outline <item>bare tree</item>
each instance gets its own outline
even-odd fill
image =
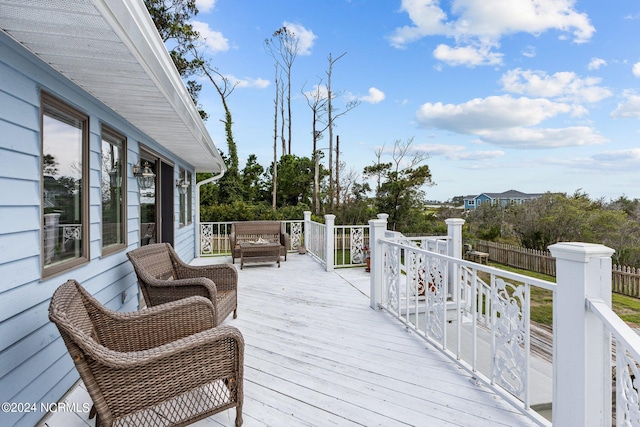
[[[220,120],[224,125],[229,158],[229,164],[226,172],[220,181],[221,197],[227,200],[238,200],[242,198],[241,189],[242,188],[240,176],[238,152],[237,147],[233,134],[233,124],[232,115],[228,103],[228,99],[239,83],[231,81],[228,77],[224,76],[217,68],[212,66],[209,61],[204,58],[201,53],[195,46],[191,52],[194,58],[200,62],[200,73],[207,78],[216,90],[219,96],[224,109],[224,119]]]
[[[305,97],[308,105],[312,112],[312,129],[313,147],[312,154],[314,162],[314,182],[312,200],[312,209],[315,214],[320,214],[319,209],[320,205],[319,198],[319,170],[320,152],[317,146],[318,141],[322,139],[324,131],[327,129],[328,125],[324,119],[326,116],[327,98],[322,88],[322,79],[320,79],[313,92],[305,92],[304,85],[301,91]]]
[[[352,109],[359,105],[360,101],[355,100],[348,102],[344,109],[341,113],[334,115],[333,106],[333,99],[338,96],[332,92],[331,83],[333,69],[333,65],[340,59],[346,55],[346,52],[334,59],[330,53],[328,59],[329,65],[327,73],[327,121],[329,132],[329,168],[330,172],[329,187],[329,198],[330,210],[334,211],[335,203],[334,177],[333,158],[333,127],[334,129],[336,119],[345,114]],[[334,169],[337,171],[338,167]]]
[[[272,200],[272,207],[275,211],[276,207],[277,181],[277,149],[278,127],[278,116],[279,96],[280,90],[279,92],[280,80],[279,66],[276,62],[275,67],[275,75],[274,80],[276,91],[274,102],[274,116],[273,151],[273,169]]]
[[[385,149],[385,143],[381,147],[375,150],[375,155],[376,159],[373,165],[365,168],[366,172],[369,176],[375,176],[376,180],[376,194],[380,193],[381,185],[381,180],[384,174],[385,174],[385,170],[391,167],[391,163],[382,163],[381,159]]]
[[[286,87],[286,97],[288,120],[288,154],[291,154],[292,130],[291,95],[291,70],[299,50],[299,39],[294,33],[285,26],[272,33],[272,37],[265,40],[265,48],[272,56],[284,71],[287,80]]]

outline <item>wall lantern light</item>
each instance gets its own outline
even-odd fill
[[[133,165],[133,175],[137,178],[140,189],[148,189],[152,187],[155,183],[155,179],[156,175],[151,168],[148,161],[144,161],[142,167],[137,164]]]
[[[177,187],[180,194],[185,195],[190,185],[190,182],[184,179],[178,179],[180,180],[176,180],[176,187]]]

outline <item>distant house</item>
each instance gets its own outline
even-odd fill
[[[57,330],[48,319],[47,307],[54,290],[68,279],[77,279],[100,301],[113,310],[131,311],[139,307],[138,284],[125,252],[149,242],[170,242],[187,263],[196,256],[198,195],[195,172],[208,172],[219,178],[225,171],[224,163],[141,0],[92,0],[54,1],[0,0],[0,219],[0,397],[2,402],[35,403],[36,409],[1,413],[2,425],[35,425],[44,415],[39,404],[56,403],[80,378]]]
[[[509,190],[502,193],[483,193],[479,195],[472,195],[464,197],[464,211],[473,210],[484,203],[490,203],[494,205],[506,206],[522,204],[527,201],[539,198],[544,194],[540,193],[534,193],[532,194],[524,193],[514,190]]]

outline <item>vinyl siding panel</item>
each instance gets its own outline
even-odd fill
[[[48,308],[50,297],[58,286],[69,278],[76,279],[110,309],[130,311],[138,308],[138,287],[136,277],[125,253],[139,245],[139,196],[131,168],[139,159],[139,143],[144,144],[177,164],[181,161],[114,112],[110,110],[0,32],[0,219],[0,313],[0,396],[3,402],[33,402],[54,403],[77,381],[78,375],[56,328],[48,319]],[[47,92],[89,116],[89,169],[89,263],[43,280],[41,269],[42,235],[40,165],[40,91]],[[102,256],[101,239],[101,124],[107,124],[127,137],[127,249]],[[176,213],[175,246],[179,254],[188,262],[195,256],[194,225],[179,228]],[[2,425],[35,425],[45,414],[37,412],[21,414],[2,414]],[[175,212],[180,211],[175,197]],[[192,167],[182,165],[193,173]]]

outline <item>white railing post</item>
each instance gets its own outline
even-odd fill
[[[553,303],[553,402],[552,411],[553,425],[562,426],[598,426],[611,425],[611,338],[595,314],[586,309],[586,298],[604,300],[611,308],[611,256],[614,250],[602,245],[594,244],[569,242],[553,244],[548,248],[556,259],[556,273],[557,288]]]
[[[450,218],[445,220],[448,228],[447,255],[457,259],[462,259],[462,227],[466,220],[457,218]],[[460,296],[455,293],[455,282],[454,265],[449,262],[448,273],[448,294],[451,295],[454,301],[458,300]]]
[[[385,238],[388,214],[379,214],[377,219],[369,221],[370,235],[370,307],[377,310],[383,301],[382,297],[384,288],[383,284],[384,276],[383,264],[384,266],[384,249],[380,239]]]
[[[334,258],[334,235],[335,215],[331,214],[325,214],[325,224],[326,228],[325,233],[325,255],[326,271],[333,271],[335,263]]]
[[[465,219],[455,218],[451,218],[444,220],[448,227],[448,236],[447,255],[454,258],[462,259],[462,227],[465,222]]]
[[[311,247],[310,243],[311,235],[311,212],[309,211],[304,211],[303,213],[304,217],[303,221],[303,238],[305,249],[306,247],[308,251]]]

